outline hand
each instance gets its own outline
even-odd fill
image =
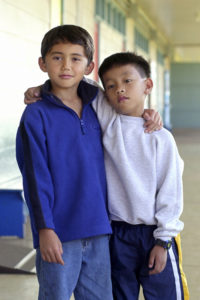
[[[24,94],[24,103],[26,104],[30,104],[35,102],[39,100],[41,100],[40,94],[41,90],[41,86],[36,86],[38,87],[34,87],[27,89],[25,93]]]
[[[162,129],[163,125],[163,123],[161,117],[159,113],[152,109],[145,109],[143,115],[144,120],[145,118],[145,123],[144,125],[146,129],[145,130],[146,133],[152,133],[154,131]]]
[[[64,265],[64,262],[62,258],[63,251],[62,246],[62,244],[59,239],[56,233],[51,229],[42,229],[39,231],[40,249],[41,255],[43,260],[48,262],[51,263],[57,263],[63,265]]]
[[[148,266],[151,270],[149,271],[149,275],[157,274],[163,271],[166,265],[167,259],[167,250],[160,246],[156,245],[155,245],[150,254],[149,260],[149,264]]]

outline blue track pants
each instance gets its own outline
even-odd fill
[[[155,230],[156,226],[139,225],[131,225],[124,222],[112,222],[113,234],[110,241],[111,261],[112,274],[113,294],[115,300],[138,300],[140,286],[142,286],[144,296],[146,300],[188,300],[189,297],[186,280],[181,266],[178,248],[179,248],[174,238],[172,246],[168,251],[168,255],[166,267],[161,273],[153,275],[149,275],[148,261],[150,252],[154,245],[153,231]]]

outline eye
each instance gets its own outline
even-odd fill
[[[76,62],[76,61],[80,61],[82,59],[75,57],[73,57],[72,60]]]
[[[61,61],[62,59],[62,57],[58,56],[53,56],[53,58],[52,56],[53,60],[57,61]]]
[[[132,82],[132,79],[125,79],[125,83],[129,83]]]
[[[109,90],[114,88],[114,84],[111,84],[107,86],[106,89]]]

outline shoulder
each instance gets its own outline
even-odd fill
[[[47,106],[46,102],[42,99],[43,100],[38,100],[37,102],[27,105],[22,115],[22,120],[25,121],[31,120],[37,117],[37,116],[39,117],[47,107]]]
[[[99,83],[91,79],[84,77],[83,80],[83,82],[87,83],[89,86],[92,86],[97,88],[98,90],[98,94],[96,95],[103,97],[104,97],[104,92],[103,88],[99,85]]]
[[[99,83],[89,78],[84,77],[83,80],[85,82],[86,82],[91,85],[95,86],[101,90],[103,91],[102,87],[99,85]]]
[[[175,140],[171,132],[168,130],[164,128],[160,129],[162,130],[155,131],[152,133],[155,138],[158,142],[164,142],[175,143]]]
[[[164,128],[159,131],[157,131],[154,133],[153,133],[156,140],[157,150],[159,153],[163,153],[165,156],[165,157],[170,156],[168,157],[179,154],[178,148],[175,140],[171,132]]]

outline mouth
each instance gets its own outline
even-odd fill
[[[69,74],[62,74],[58,76],[62,79],[69,79],[73,78],[73,76]]]
[[[117,101],[118,99],[118,103],[120,103],[128,100],[128,97],[123,96],[119,96],[121,97],[118,97]]]

